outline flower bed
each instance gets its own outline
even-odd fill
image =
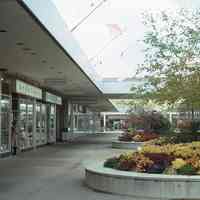
[[[199,133],[189,133],[191,134],[185,133],[179,133],[175,134],[169,134],[165,136],[160,137],[152,140],[147,143],[150,144],[154,145],[158,145],[162,146],[160,145],[172,144],[189,143],[195,141],[200,141],[200,137]]]
[[[130,132],[125,133],[117,139],[119,139],[119,141],[130,142],[144,142],[158,138],[158,135],[154,133],[145,132],[141,132],[138,131],[134,132],[128,133]]]
[[[93,162],[85,162],[85,182],[87,186],[95,190],[108,193],[124,195],[133,196],[133,199],[170,200],[174,199],[179,200],[186,200],[199,199],[200,195],[199,184],[200,186],[200,176],[196,175],[192,176],[184,175],[176,175],[154,174],[143,173],[128,171],[121,171],[105,167],[101,161],[97,161]]]
[[[191,142],[193,143],[181,144],[170,144],[161,146],[151,145],[146,145],[136,152],[123,154],[118,157],[111,158],[107,160],[104,164],[105,168],[106,167],[112,168],[120,170],[140,172],[149,173],[172,174],[189,175],[195,175],[200,174],[200,142]]]

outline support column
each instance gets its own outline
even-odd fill
[[[104,112],[103,117],[103,124],[104,132],[106,132],[106,114]]]
[[[93,134],[95,134],[95,128],[96,130],[95,125],[95,113],[93,113],[92,116],[93,120],[92,118],[93,122],[92,130],[93,128],[92,133]]]
[[[71,135],[73,135],[74,129],[74,116],[73,105],[74,104],[70,103],[70,131]]]
[[[36,126],[36,100],[34,100],[33,105],[33,134],[32,132],[33,136],[33,148],[36,149],[36,145],[37,147],[36,142],[37,133]]]

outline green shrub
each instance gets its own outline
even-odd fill
[[[157,145],[174,144],[185,143],[189,143],[195,141],[199,141],[200,139],[200,134],[198,133],[172,133],[174,134],[169,134],[165,136],[163,136],[159,138],[152,141],[151,143]]]
[[[111,168],[115,168],[115,170],[118,166],[119,162],[119,158],[115,157],[107,159],[104,163],[104,167]]]
[[[178,174],[183,175],[196,175],[196,171],[190,164],[186,164],[188,165],[185,165],[179,169],[177,171]]]

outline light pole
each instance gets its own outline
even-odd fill
[[[107,0],[102,0],[101,2],[94,7],[95,8],[91,10],[88,15],[87,15],[78,22],[71,30],[71,32],[73,32],[86,20],[87,20],[88,17],[92,15],[95,11],[103,5]]]

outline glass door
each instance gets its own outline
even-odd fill
[[[20,99],[19,102],[19,114],[17,122],[18,130],[18,138],[17,136],[18,141],[18,145],[19,149],[24,150],[30,148],[31,148],[34,146],[33,137],[33,115],[34,115],[33,111],[34,106],[33,101],[24,99]]]
[[[46,106],[45,104],[41,104],[41,144],[47,144],[47,119]]]
[[[34,112],[34,104],[32,102],[28,102],[27,105],[27,135],[29,139],[28,138],[29,142],[29,148],[33,147],[34,145],[34,133],[33,128],[34,130],[33,126],[34,128],[33,124]]]
[[[55,143],[56,141],[56,106],[52,104],[51,104],[49,105],[48,106],[48,123],[47,121],[48,129],[48,142],[51,143]]]
[[[37,145],[42,145],[47,144],[47,124],[46,109],[46,105],[38,102],[36,104],[36,145],[39,146]]]
[[[36,133],[35,137],[36,136],[35,138],[36,142],[36,146],[42,145],[41,144],[41,105],[40,103],[36,103]]]

